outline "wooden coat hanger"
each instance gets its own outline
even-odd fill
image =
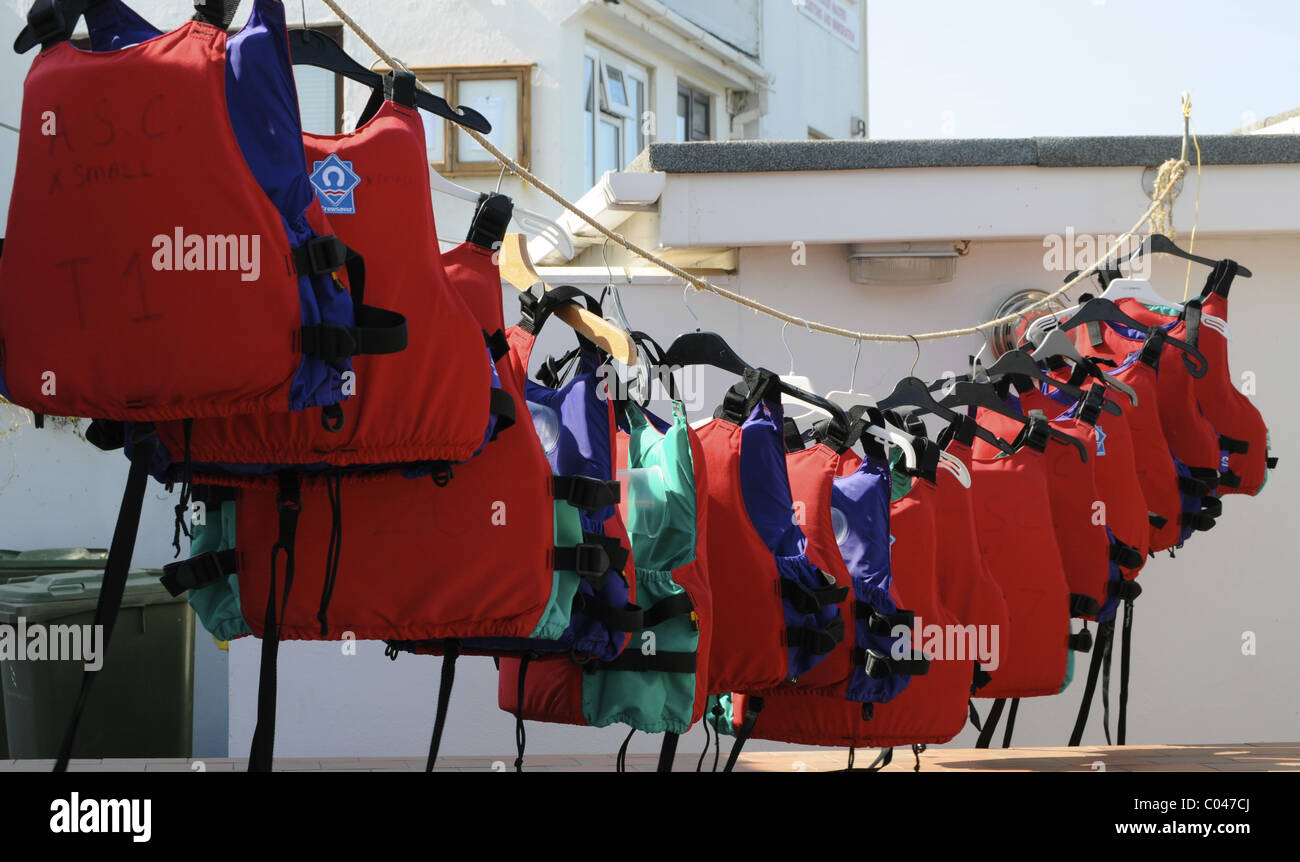
[[[618,361],[630,367],[638,361],[637,349],[634,341],[629,333],[585,308],[575,304],[568,304],[556,311],[555,316]],[[505,281],[522,292],[530,289],[539,282],[543,282],[545,289],[551,289],[550,285],[546,285],[534,266],[528,253],[526,239],[521,233],[505,234],[498,255],[500,275]]]

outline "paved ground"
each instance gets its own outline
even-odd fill
[[[1246,743],[1230,745],[1024,748],[979,750],[934,748],[920,755],[922,772],[1017,771],[1043,772],[1104,770],[1132,772],[1300,771],[1300,743]],[[736,770],[750,772],[833,771],[845,768],[847,750],[812,748],[798,751],[760,752],[742,755]],[[246,758],[223,758],[198,762],[185,759],[73,760],[69,771],[245,771]],[[285,759],[274,762],[277,771],[421,771],[425,766],[422,758],[365,758]],[[615,757],[611,755],[535,755],[526,757],[524,769],[529,772],[614,771]],[[513,771],[513,755],[498,757],[446,757],[439,760],[438,771],[461,772]],[[0,771],[49,771],[53,760],[22,761],[0,761]],[[911,772],[915,762],[910,748],[899,748],[885,771]],[[627,771],[654,772],[657,758],[652,755],[628,755]],[[676,762],[677,771],[693,771],[699,754],[682,748]],[[876,751],[858,751],[855,767],[868,766],[875,757]],[[704,766],[712,766],[711,753]]]

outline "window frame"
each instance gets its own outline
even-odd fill
[[[467,81],[501,81],[514,80],[516,84],[517,137],[515,161],[525,168],[531,170],[531,155],[530,151],[531,83],[533,63],[506,63],[451,66],[409,66],[419,81],[424,83],[439,82],[443,84],[446,102],[454,108],[462,104],[458,96],[460,83]],[[485,176],[498,174],[502,166],[494,159],[470,161],[462,161],[459,156],[459,142],[458,125],[443,119],[443,162],[430,161],[430,166],[445,176]]]
[[[589,173],[584,163],[584,179],[590,188],[600,179],[597,170],[600,149],[599,140],[602,120],[616,126],[618,133],[616,152],[619,169],[625,169],[630,162],[629,147],[634,137],[638,154],[649,141],[650,136],[642,131],[642,116],[652,103],[650,67],[600,43],[588,40],[584,45],[583,62],[591,60],[593,65],[592,100],[583,105],[583,137],[588,136],[585,125],[588,112],[592,115],[591,139],[583,144],[591,146],[592,160]],[[610,70],[616,71],[621,79],[626,100],[622,105],[615,102],[611,89]],[[636,105],[631,96],[630,81],[636,81],[640,88],[641,106]]]
[[[685,96],[688,104],[688,113],[684,120],[683,128],[684,142],[711,141],[716,139],[714,126],[715,120],[714,105],[717,95],[705,89],[693,85],[679,77],[677,84],[677,105],[680,110],[680,100]],[[693,110],[699,98],[703,100],[706,114],[705,118],[707,129],[705,133],[706,137],[695,137],[693,129]],[[676,113],[675,119],[682,118],[682,114]]]

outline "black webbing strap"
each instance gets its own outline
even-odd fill
[[[650,629],[669,619],[694,613],[695,606],[686,592],[669,595],[644,611],[642,624],[645,629]]]
[[[553,498],[564,501],[580,509],[591,511],[619,504],[621,497],[621,487],[619,481],[604,481],[584,476],[574,475],[572,476],[553,476],[550,481]]]
[[[1168,337],[1168,332],[1159,326],[1150,328],[1149,334],[1145,340],[1139,356],[1139,361],[1153,368],[1158,369],[1160,357]]]
[[[508,196],[498,193],[482,193],[479,197],[467,235],[467,241],[488,250],[499,249],[508,229],[513,213],[513,202]]]
[[[855,647],[852,653],[852,661],[854,665],[862,667],[865,674],[872,679],[883,679],[895,674],[918,675],[927,675],[931,661],[921,653],[912,652],[910,659],[898,659],[887,657],[876,651],[869,648]]]
[[[1210,493],[1209,489],[1205,485],[1204,479],[1194,475],[1192,476],[1178,476],[1178,490],[1190,497],[1204,497]]]
[[[1083,618],[1092,617],[1096,615],[1100,609],[1100,604],[1096,598],[1085,594],[1071,593],[1069,597],[1070,617]]]
[[[1205,489],[1202,494],[1192,496],[1208,496],[1213,494],[1217,489],[1220,475],[1217,467],[1189,467],[1192,478],[1200,482]]]
[[[1007,716],[1007,721],[1004,732],[1003,741],[1003,749],[1009,748],[1011,741],[1020,698],[1011,699],[1011,706]]]
[[[158,442],[153,423],[139,423],[132,426],[130,467],[103,575],[92,624],[102,632],[101,656],[106,655],[123,598],[135,546],[151,460]],[[100,671],[85,669],[71,716],[59,749],[54,772],[65,772],[73,749],[79,724],[87,704],[89,693]]]
[[[871,603],[861,600],[855,600],[855,620],[866,622],[868,631],[872,634],[883,637],[893,636],[897,627],[901,626],[911,630],[915,623],[915,611],[900,609],[890,614],[881,614]]]
[[[567,377],[575,361],[580,354],[581,348],[576,347],[559,357],[549,356],[542,362],[535,375],[536,381],[548,388],[557,388]]]
[[[1221,472],[1219,483],[1219,488],[1238,489],[1242,486],[1243,478],[1229,469]]]
[[[1110,729],[1110,672],[1114,641],[1114,620],[1106,634],[1106,638],[1098,646],[1102,656],[1102,681],[1103,729],[1107,746],[1112,744]]]
[[[1266,467],[1270,470],[1276,469],[1280,459],[1276,456],[1267,456],[1266,459]]]
[[[1203,516],[1216,519],[1222,515],[1223,502],[1220,498],[1211,496],[1202,498],[1201,503],[1201,513]]]
[[[1202,312],[1202,300],[1199,296],[1185,303],[1181,316],[1184,322],[1184,341],[1194,347],[1198,346]]]
[[[1006,698],[999,698],[994,700],[984,721],[983,727],[977,739],[975,747],[980,750],[989,748],[993,735],[1004,711],[1006,702]]]
[[[968,718],[972,726],[978,731],[982,731],[982,725],[980,717],[972,699],[968,699]],[[974,692],[974,686],[972,686],[972,695]]]
[[[341,505],[341,476],[336,473],[325,477],[331,512],[331,527],[326,556],[326,569],[324,575],[317,619],[320,624],[320,639],[328,639],[328,610],[336,584],[341,558],[341,542],[343,534],[343,519]]]
[[[1100,418],[1106,398],[1106,387],[1100,386],[1092,386],[1087,391],[1080,405],[1078,413],[1079,419],[1088,425],[1095,426]]]
[[[1181,517],[1180,523],[1186,527],[1190,527],[1194,530],[1199,531],[1207,531],[1213,528],[1217,523],[1215,518],[1198,513],[1184,513]]]
[[[194,0],[193,5],[195,9],[194,20],[202,23],[206,23],[223,30],[228,30],[239,6],[239,0]]]
[[[615,773],[626,773],[626,758],[628,747],[632,738],[636,731],[636,727],[632,727],[619,748],[616,757],[616,764]]]
[[[277,506],[279,514],[279,534],[271,552],[270,576],[262,642],[256,724],[251,745],[248,772],[268,772],[272,769],[276,712],[278,647],[280,638],[279,623],[287,606],[295,571],[295,558],[294,547],[298,519],[301,509],[299,478],[294,473],[280,473]],[[281,551],[285,553],[285,573],[284,592],[277,609],[277,570],[278,558]]]
[[[176,597],[189,590],[201,589],[224,578],[237,571],[237,553],[235,548],[221,551],[209,551],[188,559],[168,564],[163,567],[163,574],[160,580],[171,596]]]
[[[1119,710],[1117,721],[1116,744],[1122,746],[1126,744],[1126,722],[1129,687],[1131,647],[1131,637],[1133,622],[1133,612],[1134,604],[1131,599],[1124,602],[1124,618],[1121,635],[1122,653],[1121,657]]]
[[[788,626],[784,632],[785,645],[800,649],[811,655],[824,655],[830,652],[844,639],[845,625],[842,617],[837,617],[824,627],[798,626]]]
[[[779,384],[779,377],[771,372],[761,368],[746,370],[742,380],[728,389],[722,404],[715,413],[717,417],[725,419],[733,424],[740,425],[748,418],[760,401],[773,395]]]
[[[1098,624],[1098,648],[1092,651],[1085,687],[1076,721],[1068,743],[1069,746],[1078,746],[1087,723],[1103,660],[1109,642],[1113,635],[1114,623],[1112,619]]]
[[[1135,580],[1121,580],[1108,582],[1108,595],[1122,600],[1130,601],[1137,598],[1142,593],[1142,586]]]
[[[805,444],[800,430],[795,420],[787,416],[783,420],[783,437],[785,449],[787,453],[799,452],[805,449]]]
[[[580,591],[574,595],[572,613],[576,614],[580,613],[585,616],[613,631],[620,632],[637,632],[643,628],[644,612],[639,606],[629,603],[620,608],[615,607],[605,602],[597,596],[590,596]]]
[[[989,684],[992,680],[992,675],[981,667],[979,662],[975,660],[970,692],[972,696],[976,694],[978,690]]]
[[[695,673],[697,669],[697,654],[693,652],[672,652],[658,651],[647,654],[634,647],[625,648],[616,658],[606,662],[598,662],[590,669],[603,671],[638,672]]]
[[[526,653],[521,659],[518,671],[516,711],[515,713],[517,757],[514,763],[515,772],[522,772],[526,743],[526,734],[523,717],[524,701],[526,690],[526,675],[528,667],[535,656],[535,653]]]
[[[490,352],[494,362],[498,362],[508,355],[510,351],[509,343],[503,331],[499,329],[491,334],[484,332],[484,336],[485,342]]]
[[[405,349],[408,342],[407,324],[404,315],[385,309],[367,305],[364,299],[366,272],[363,257],[332,235],[314,237],[292,251],[292,260],[296,274],[309,276],[335,273],[340,269],[346,269],[354,313],[354,326],[329,323],[302,325],[299,334],[299,349],[303,354],[334,362],[357,355],[373,355],[397,353]]]
[[[85,433],[86,440],[103,451],[112,451],[123,448],[125,443],[125,423],[117,421],[94,419],[89,425]]]
[[[436,714],[425,771],[433,772],[448,712],[449,703],[455,677],[455,666],[460,653],[460,642],[454,638],[444,642],[442,663],[436,710]]]
[[[538,334],[550,316],[566,304],[575,303],[580,300],[585,304],[588,310],[598,315],[602,313],[599,301],[572,285],[561,285],[547,289],[540,283],[527,290],[520,292],[521,317],[518,326],[530,335]]]
[[[1158,514],[1148,511],[1148,522],[1158,530],[1163,529],[1168,523],[1168,518]]]
[[[1142,554],[1137,549],[1118,540],[1113,540],[1110,545],[1109,560],[1124,568],[1135,569],[1140,567],[1144,561]]]
[[[672,732],[666,732],[661,745],[661,749],[656,771],[661,773],[672,772],[672,768],[675,757],[679,735]],[[707,721],[701,723],[705,728],[707,745]]]
[[[180,553],[180,538],[182,531],[187,539],[192,537],[186,522],[188,520],[192,477],[191,451],[193,418],[186,418],[182,421],[183,429],[183,453],[181,485],[178,502],[174,508],[174,524],[173,547],[175,551],[174,557],[178,557]]]
[[[1239,264],[1229,258],[1219,261],[1208,277],[1200,297],[1207,297],[1212,294],[1217,294],[1225,298],[1229,295],[1231,284],[1239,269]]]
[[[493,441],[502,432],[515,424],[517,417],[515,402],[509,392],[501,388],[491,388],[489,394],[489,411],[497,417],[492,436]]]
[[[756,696],[748,696],[745,700],[745,714],[740,727],[737,731],[730,754],[723,771],[728,773],[732,772],[743,747],[751,734],[759,715],[765,705],[764,698]]]
[[[1072,634],[1067,637],[1067,647],[1073,651],[1086,653],[1090,651],[1093,645],[1093,637],[1090,631],[1085,627],[1078,632]]]
[[[802,614],[814,614],[827,606],[839,604],[848,598],[849,586],[839,587],[833,585],[816,588],[810,587],[791,578],[781,577],[780,582],[780,593],[783,600],[793,609]]]
[[[1231,454],[1243,455],[1248,453],[1250,449],[1250,445],[1248,441],[1232,438],[1225,435],[1218,436],[1220,450],[1227,452]]]

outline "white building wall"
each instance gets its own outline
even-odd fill
[[[788,0],[768,0],[764,5],[762,61],[773,77],[766,115],[760,121],[755,137],[762,139],[807,139],[810,127],[832,138],[852,137],[851,116],[867,119],[865,48],[865,0],[854,2],[835,1],[849,11],[858,30],[858,48],[854,49],[812,20]]]

